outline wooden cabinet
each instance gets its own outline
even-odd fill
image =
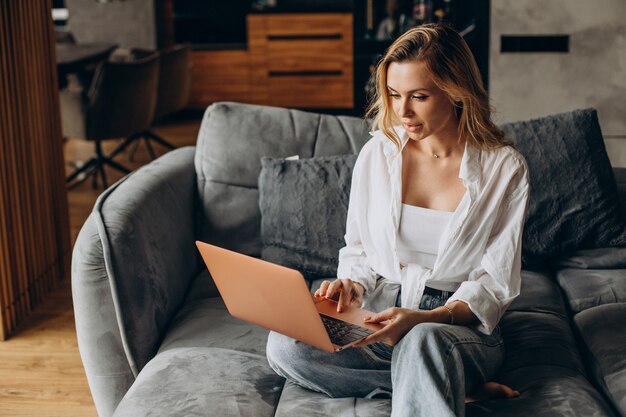
[[[203,107],[214,101],[229,100],[296,108],[342,108],[349,109],[353,107],[353,78],[352,15],[347,13],[321,13],[317,14],[256,14],[247,16],[248,46],[247,51],[197,51],[193,53],[192,107]]]
[[[204,109],[210,104],[217,101],[229,101],[250,102],[250,74],[249,55],[247,50],[217,50],[215,51],[193,51],[191,55],[192,69],[191,85],[189,107],[199,109]]]

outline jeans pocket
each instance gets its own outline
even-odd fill
[[[442,297],[428,294],[423,294],[423,295],[420,301],[419,310],[432,310],[445,304],[446,300]]]

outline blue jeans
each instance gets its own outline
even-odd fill
[[[465,416],[465,395],[475,387],[494,378],[503,360],[504,346],[499,327],[489,336],[467,326],[432,323],[423,323],[416,326],[404,336],[396,346],[386,350],[369,347],[361,348],[351,348],[335,353],[329,353],[274,332],[269,335],[266,352],[269,364],[277,373],[301,386],[327,395],[334,398],[343,397],[392,398],[392,417],[443,416]],[[420,303],[420,310],[429,310],[444,304],[446,300],[425,294]]]

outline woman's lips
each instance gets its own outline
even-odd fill
[[[405,123],[403,124],[406,130],[410,132],[415,132],[421,129],[422,125],[420,124],[407,124]]]

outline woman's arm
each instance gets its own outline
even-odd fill
[[[510,181],[508,194],[499,211],[497,220],[486,247],[480,266],[471,272],[468,277],[450,298],[445,305],[429,311],[400,308],[392,308],[370,317],[368,321],[373,323],[387,321],[386,327],[364,339],[356,346],[362,346],[379,341],[395,344],[415,325],[425,322],[451,323],[455,325],[476,325],[480,331],[490,334],[496,326],[505,310],[519,293],[520,282],[522,233],[529,196],[529,188],[526,168],[523,164]]]
[[[469,325],[475,323],[477,318],[466,303],[460,301],[456,301],[445,306],[441,306],[431,310],[413,310],[405,308],[394,307],[377,314],[372,315],[366,319],[366,323],[374,323],[387,322],[386,326],[382,329],[370,335],[353,346],[357,347],[361,347],[381,341],[393,346],[407,333],[415,326],[421,323],[428,322],[462,325]]]
[[[361,298],[365,292],[374,290],[377,276],[370,265],[363,245],[361,228],[365,225],[360,224],[363,220],[360,216],[363,207],[367,205],[368,194],[361,189],[367,191],[370,187],[364,187],[362,181],[367,181],[368,176],[364,174],[371,169],[370,157],[371,147],[367,143],[359,154],[353,170],[346,224],[346,232],[344,238],[346,245],[340,249],[337,273],[337,277],[341,279],[347,279],[359,284],[362,290],[360,294]],[[326,296],[333,296],[334,292]]]

